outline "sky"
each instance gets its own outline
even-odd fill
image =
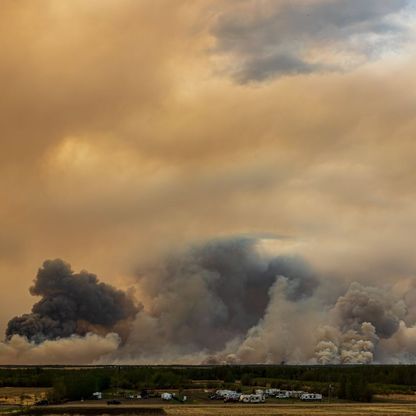
[[[416,127],[416,99],[415,0],[406,0],[87,0],[55,1],[3,0],[0,5],[0,81],[2,96],[0,103],[0,332],[4,333],[11,318],[27,313],[45,292],[32,293],[28,291],[45,259],[64,259],[76,273],[86,269],[136,301],[139,319],[126,312],[133,329],[125,332],[93,330],[75,333],[83,339],[88,356],[78,360],[171,361],[268,362],[287,357],[287,347],[277,346],[272,334],[287,333],[275,321],[277,316],[295,316],[297,326],[305,318],[313,320],[313,333],[324,332],[319,342],[337,344],[337,360],[343,360],[341,346],[354,330],[372,345],[359,351],[383,361],[404,342],[401,352],[416,351],[416,328],[410,316],[416,311],[414,237],[416,229],[415,143]],[[229,314],[211,346],[204,335],[181,346],[167,328],[185,325],[188,309],[173,323],[160,318],[177,305],[168,293],[174,286],[180,303],[188,304],[201,287],[211,287],[198,271],[207,269],[205,256],[220,256],[237,246],[236,264],[278,270],[267,283],[257,312],[243,308]],[[363,290],[386,307],[394,319],[394,338],[378,320],[348,318],[348,301]],[[306,305],[295,302],[291,282],[316,280],[322,283]],[[137,353],[146,335],[170,348],[156,357]],[[46,360],[43,351],[54,339],[23,346],[37,350],[27,361]],[[287,359],[302,363],[312,360],[316,346]],[[70,359],[58,352],[79,339],[72,336],[57,345],[56,362]],[[216,313],[218,292],[212,288],[213,303],[200,312],[202,317]],[[6,354],[14,348],[10,340],[0,345],[0,361],[15,360]],[[224,305],[238,303],[249,291],[235,292],[224,286],[231,296]],[[321,322],[321,304],[336,315],[333,322]],[[304,342],[301,334],[288,334],[288,345]],[[104,344],[98,355],[88,350],[88,344]],[[252,250],[261,257],[261,267],[252,265]],[[251,272],[230,270],[238,281],[241,272],[251,282]],[[216,266],[225,279],[233,280],[226,270]],[[393,293],[398,299],[388,301],[384,293]],[[282,254],[297,263],[287,266]],[[323,356],[332,348],[325,344]]]

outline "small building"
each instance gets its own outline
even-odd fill
[[[93,399],[97,400],[101,400],[103,396],[102,392],[94,392],[92,395]]]

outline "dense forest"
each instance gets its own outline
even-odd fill
[[[191,388],[216,388],[225,387],[239,390],[254,387],[275,387],[285,389],[301,389],[329,394],[340,399],[363,401],[370,401],[373,393],[413,393],[416,389],[416,366],[412,365],[389,366],[383,365],[313,366],[267,365],[233,366],[120,366],[86,367],[0,367],[0,387],[17,387],[25,386],[36,387],[53,387],[53,400],[88,398],[95,391],[115,390],[121,391],[168,388],[182,389]]]

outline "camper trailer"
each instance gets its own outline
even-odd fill
[[[236,395],[238,393],[232,390],[227,390],[223,389],[225,390],[217,390],[213,396],[210,397],[213,399],[225,399],[230,396]]]
[[[287,391],[288,397],[293,398],[299,398],[306,392],[302,391],[290,390],[291,391]]]
[[[314,393],[305,393],[301,395],[300,399],[304,401],[321,401],[323,397],[322,398],[322,394]]]
[[[165,393],[167,392],[161,394],[161,396],[162,400],[166,400],[167,401],[172,400],[173,396],[171,393]]]
[[[224,397],[224,402],[238,402],[240,399],[241,394],[236,392],[228,392]]]
[[[277,395],[280,391],[280,389],[274,388],[270,388],[265,390],[265,394],[266,396],[273,397]]]
[[[265,399],[263,394],[251,394],[250,397],[250,403],[260,403],[265,402]]]
[[[260,403],[265,402],[265,400],[264,395],[258,394],[246,394],[240,396],[240,401],[244,403]]]

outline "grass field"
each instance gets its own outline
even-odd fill
[[[416,415],[416,403],[414,404],[345,404],[341,405],[337,404],[333,405],[329,404],[289,405],[258,405],[248,406],[244,405],[222,406],[217,405],[201,406],[164,406],[167,415],[175,416],[270,416],[274,415],[287,416],[355,416],[389,416]]]
[[[0,387],[0,405],[4,406],[25,405],[32,405],[33,403],[46,397],[47,393],[50,389],[46,388],[22,387]]]
[[[286,416],[397,416],[416,415],[416,403],[404,403],[394,404],[390,403],[362,404],[269,404],[249,405],[235,404],[225,405],[221,404],[199,405],[180,405],[166,404],[162,406],[150,405],[144,405],[136,406],[141,409],[141,414],[147,414],[145,409],[154,410],[163,408],[166,415],[171,416]],[[109,407],[104,405],[87,403],[83,405],[66,405],[58,406],[59,410],[56,414],[72,413],[71,407],[77,408],[77,414],[109,414]],[[112,408],[120,414],[124,414],[122,409],[126,410],[125,414],[134,414],[134,405],[120,405]],[[37,408],[38,414],[44,413],[49,415],[53,415],[55,410],[46,408]]]
[[[118,410],[134,406],[152,408],[163,407],[167,415],[174,416],[268,416],[276,415],[289,416],[362,416],[385,416],[416,415],[416,395],[405,395],[399,394],[377,395],[373,398],[377,401],[369,404],[349,403],[310,403],[269,401],[263,404],[247,404],[231,403],[225,404],[221,402],[207,400],[206,394],[199,391],[186,392],[193,402],[185,404],[164,402],[158,398],[142,401],[132,401],[124,400],[122,405],[118,406]],[[0,389],[0,413],[4,413],[8,406],[30,405],[46,396],[49,389],[44,388],[6,387]],[[109,409],[105,401],[95,401],[73,402],[58,406],[61,410],[74,406],[85,410],[93,408],[102,409],[102,413]],[[37,408],[42,412],[48,408]]]

